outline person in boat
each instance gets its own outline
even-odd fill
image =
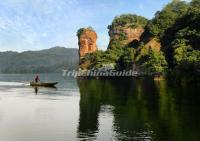
[[[40,80],[38,75],[36,75],[35,77],[35,81],[37,84]]]

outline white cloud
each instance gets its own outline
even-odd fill
[[[0,41],[1,43],[0,50],[7,47],[8,48],[16,50],[16,49],[25,50],[38,48],[51,47],[51,45],[56,44],[58,45],[66,43],[68,39],[67,39],[65,34],[62,33],[70,31],[70,24],[66,23],[66,21],[70,21],[71,23],[76,22],[78,23],[81,19],[73,18],[80,14],[84,13],[77,8],[76,8],[78,4],[77,0],[28,0],[30,1],[24,0],[4,0],[0,5]],[[50,37],[48,41],[42,39],[47,37],[47,36]]]

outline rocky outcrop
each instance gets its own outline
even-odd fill
[[[157,38],[152,38],[145,44],[144,48],[146,48],[148,50],[153,50],[159,52],[161,51],[161,43],[159,42]]]
[[[135,46],[135,42],[136,44],[139,42],[142,35],[144,31],[144,29],[148,21],[146,18],[139,16],[131,14],[124,14],[126,15],[122,15],[115,17],[115,18],[112,23],[112,24],[108,26],[110,39],[109,48],[118,47],[127,47],[127,46],[131,47]]]
[[[151,52],[149,51],[160,52],[161,50],[161,44],[159,40],[157,38],[153,37],[154,38],[149,38],[149,40],[145,42],[143,42],[144,44],[138,48],[139,52],[139,55],[144,56],[149,54]]]
[[[97,51],[97,47],[96,43],[97,39],[97,35],[95,31],[91,28],[83,28],[79,30],[77,34],[78,38],[79,50],[79,54],[80,58],[84,57],[86,54],[91,53]]]
[[[130,28],[124,27],[120,27],[118,28],[110,29],[109,32],[110,40],[119,40],[124,41],[125,44],[128,44],[135,40],[140,41],[140,38],[144,31],[144,28]]]
[[[133,47],[137,47],[139,43],[140,39],[140,38],[142,35],[144,31],[144,28],[138,27],[134,28],[126,27],[117,27],[113,28],[110,28],[109,30],[110,42],[108,48],[115,48],[117,43],[117,46],[124,47],[128,47],[126,46]]]

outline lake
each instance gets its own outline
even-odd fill
[[[193,85],[188,86],[166,81],[153,81],[149,79],[124,78],[102,79],[78,79],[71,77],[63,77],[62,74],[39,74],[42,81],[55,81],[59,82],[56,88],[34,88],[29,86],[29,82],[33,79],[34,74],[0,74],[0,141],[71,141],[76,140],[123,141],[200,141],[200,87]]]

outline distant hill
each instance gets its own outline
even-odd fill
[[[26,51],[21,53],[9,51],[7,52],[0,52],[0,73],[36,73],[55,72],[61,72],[63,68],[64,69],[76,69],[78,65],[78,58],[79,60],[78,53],[78,49],[72,48],[57,47],[53,47],[53,48],[37,51]]]

